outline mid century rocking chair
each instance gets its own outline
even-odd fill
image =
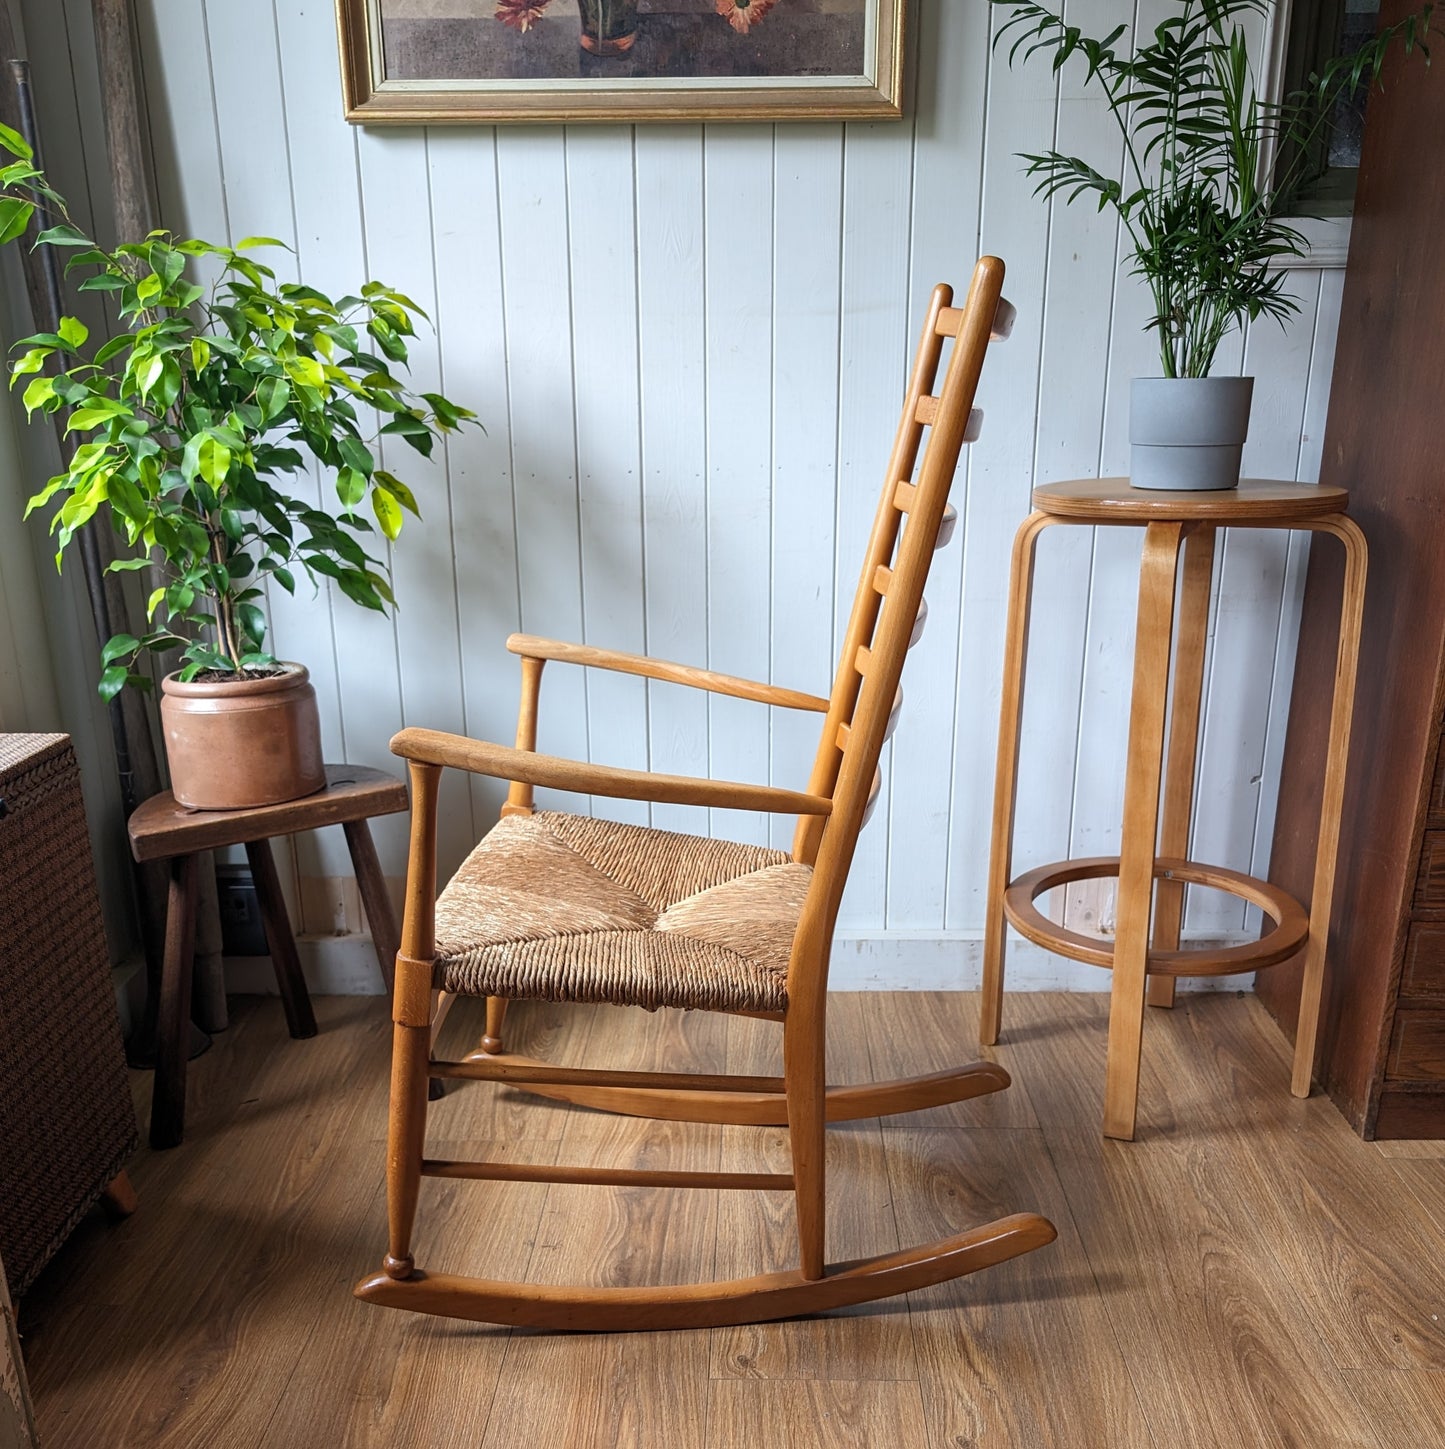
[[[598,1330],[716,1326],[788,1317],[878,1299],[963,1275],[1048,1244],[1056,1233],[1044,1217],[1021,1213],[915,1248],[850,1263],[824,1264],[825,1122],[915,1110],[997,1091],[1010,1084],[1004,1070],[986,1061],[900,1082],[826,1088],[824,1026],[831,934],[857,839],[878,786],[879,754],[897,719],[900,675],[921,611],[930,558],[953,521],[947,498],[962,444],[974,435],[973,399],[990,337],[1005,335],[1012,308],[1001,298],[1002,262],[980,260],[964,307],[955,309],[948,286],[935,288],[830,699],[642,657],[514,635],[508,646],[522,658],[523,693],[516,749],[409,727],[391,745],[409,764],[412,787],[411,845],[402,940],[395,977],[393,1062],[387,1167],[389,1246],[381,1271],[356,1285],[356,1296],[376,1304],[502,1324]],[[798,1270],[727,1282],[636,1288],[552,1287],[424,1273],[416,1269],[410,1247],[421,1177],[793,1190],[802,1260]],[[540,676],[546,659],[604,667],[824,716],[821,742],[806,792],[624,770],[535,753]],[[493,1081],[635,1115],[790,1127],[792,1174],[617,1170],[428,1160],[423,1154],[429,1077]],[[785,1073],[781,1078],[564,1068],[503,1053],[500,1035],[507,998],[727,1011],[781,1022]],[[792,853],[533,809],[534,786],[642,800],[736,808],[799,816]],[[501,818],[437,898],[435,845],[438,783],[443,766],[511,781]],[[481,1048],[458,1063],[433,1059],[436,1030],[456,995],[488,997],[488,1028]],[[932,395],[946,339],[956,338],[939,395]]]

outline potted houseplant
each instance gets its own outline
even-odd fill
[[[175,796],[196,808],[239,808],[297,798],[324,785],[315,697],[303,666],[275,659],[266,649],[265,588],[295,591],[301,576],[332,579],[346,598],[380,611],[395,603],[376,540],[394,540],[417,501],[403,480],[378,465],[379,442],[401,443],[427,456],[436,438],[474,416],[437,393],[413,394],[402,383],[417,305],[376,281],[337,301],[304,284],[283,282],[251,253],[282,243],[251,237],[231,247],[154,232],[141,242],[104,251],[75,227],[18,133],[0,126],[0,144],[15,158],[0,170],[0,243],[21,237],[37,211],[50,222],[35,244],[65,249],[81,290],[107,293],[124,329],[98,345],[74,316],[18,344],[10,385],[23,385],[27,413],[64,413],[66,435],[78,441],[62,470],[31,499],[26,513],[52,506],[57,568],[79,530],[104,509],[124,546],[109,568],[148,575],[145,632],[119,634],[103,644],[100,693],[108,699],[126,684],[149,688],[141,657],[179,651],[179,666],[163,678],[161,714]],[[294,495],[288,480],[312,460],[333,480],[340,507],[332,513]],[[192,262],[207,269],[206,286],[186,275]]]
[[[1162,376],[1133,380],[1131,396],[1131,481],[1136,488],[1211,489],[1237,485],[1254,379],[1210,376],[1218,346],[1233,328],[1264,315],[1284,323],[1299,307],[1285,289],[1281,260],[1304,252],[1303,236],[1282,219],[1303,181],[1312,138],[1326,124],[1337,99],[1375,81],[1392,42],[1424,51],[1434,3],[1382,30],[1354,55],[1337,58],[1277,103],[1260,96],[1241,20],[1268,11],[1270,0],[1179,0],[1178,10],[1146,37],[1130,39],[1124,23],[1099,38],[1087,37],[1058,11],[1032,0],[992,0],[1008,12],[995,41],[1010,40],[1009,62],[1043,54],[1057,71],[1072,59],[1086,66],[1087,80],[1101,92],[1123,136],[1121,174],[1104,174],[1086,159],[1052,151],[1022,156],[1041,196],[1094,197],[1100,210],[1113,208],[1127,232],[1132,269],[1149,287],[1153,309],[1148,326],[1158,332]],[[1265,159],[1277,154],[1287,157],[1274,176],[1263,175]]]

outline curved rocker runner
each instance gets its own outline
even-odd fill
[[[927,615],[922,593],[932,555],[953,529],[947,496],[962,446],[978,434],[974,396],[990,337],[1006,335],[1014,310],[1000,298],[1003,263],[982,259],[963,307],[953,308],[950,288],[934,289],[832,690],[828,698],[658,660],[519,635],[507,642],[522,659],[522,701],[515,749],[417,728],[401,731],[391,748],[410,762],[412,821],[405,915],[395,977],[393,1061],[387,1159],[389,1242],[381,1270],[356,1285],[356,1297],[385,1306],[493,1323],[565,1330],[637,1330],[727,1325],[810,1314],[899,1294],[976,1271],[1052,1242],[1054,1227],[1037,1214],[1016,1214],[928,1244],[843,1264],[825,1263],[825,1123],[918,1110],[1001,1090],[1010,1084],[1004,1069],[983,1061],[901,1081],[825,1086],[825,1020],[831,936],[857,840],[879,791],[879,757],[899,717],[903,662]],[[410,1250],[421,1178],[792,1191],[801,1258],[796,1270],[705,1284],[616,1288],[537,1286],[419,1271]],[[823,716],[821,740],[805,792],[601,767],[535,752],[540,675],[547,660],[606,668]],[[500,1082],[588,1107],[639,1116],[789,1127],[791,1173],[653,1171],[427,1159],[424,1148],[429,1078]],[[568,1068],[505,1053],[501,1027],[510,998],[706,1010],[765,1018],[783,1027],[782,1077]],[[536,786],[649,801],[753,810],[798,817],[790,853],[533,808]],[[436,802],[443,767],[511,781],[501,818],[437,897]],[[432,1047],[449,1006],[460,995],[488,998],[487,1031],[480,1048],[459,1061],[436,1060]]]

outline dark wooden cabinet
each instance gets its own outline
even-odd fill
[[[1445,77],[1440,66],[1395,56],[1370,101],[1320,481],[1344,486],[1371,548],[1365,622],[1316,1078],[1366,1137],[1445,1137],[1445,753],[1441,747],[1445,694],[1445,272],[1445,183],[1437,140],[1445,134]],[[1320,770],[1331,693],[1341,561],[1318,540],[1312,548],[1270,877],[1302,899],[1308,899]],[[1298,997],[1298,962],[1261,975],[1258,994],[1291,1034]],[[1386,13],[1396,19],[1405,7],[1389,2]]]

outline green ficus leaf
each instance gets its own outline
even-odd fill
[[[421,517],[417,503],[413,493],[407,485],[388,471],[377,470],[374,475],[374,480],[377,485],[388,493],[403,507],[419,518]]]
[[[23,401],[28,415],[57,401],[54,394],[54,383],[52,378],[42,376],[32,380],[23,393]]]
[[[103,257],[104,253],[98,252],[92,240],[72,225],[61,224],[40,231],[37,237],[37,243],[65,247],[85,247],[97,252],[98,256]]]
[[[392,494],[383,488],[378,487],[372,490],[371,498],[372,508],[382,533],[390,540],[395,540],[400,534],[403,523],[403,514]]]
[[[57,327],[57,333],[61,340],[70,351],[77,351],[89,337],[89,329],[77,318],[67,316],[61,318]]]
[[[366,476],[357,469],[350,467],[343,467],[337,472],[336,490],[341,501],[349,511],[362,501],[365,495],[367,486]]]
[[[359,438],[343,432],[337,439],[338,450],[345,464],[350,468],[368,477],[372,474],[374,466],[372,453]]]
[[[33,150],[20,133],[7,125],[0,123],[0,145],[6,150],[25,161],[33,160]]]
[[[130,334],[123,333],[104,343],[96,353],[94,359],[95,365],[103,366],[128,348],[133,346],[134,340]]]
[[[25,232],[34,213],[34,205],[27,201],[12,197],[0,198],[0,245],[14,240]]]
[[[124,665],[115,664],[104,668],[97,688],[100,695],[107,703],[115,697],[128,681],[129,673]]]
[[[112,637],[103,647],[101,657],[103,664],[108,665],[125,656],[134,654],[140,648],[140,641],[133,635],[123,633]]]

